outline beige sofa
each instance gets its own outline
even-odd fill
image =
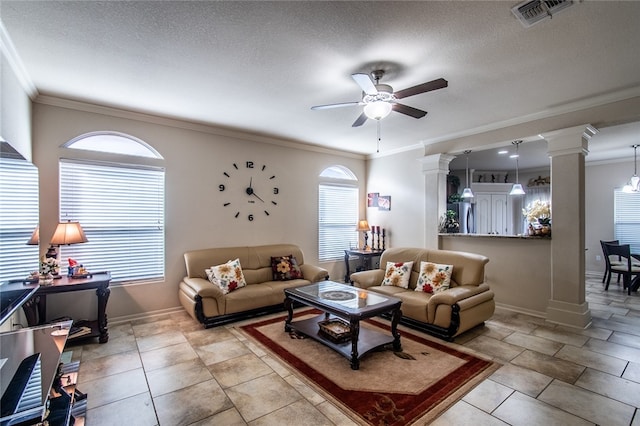
[[[226,323],[242,318],[283,309],[284,289],[327,279],[329,274],[325,269],[304,263],[303,253],[298,246],[291,244],[278,244],[249,247],[211,248],[186,252],[184,256],[187,274],[179,285],[179,300],[188,313],[207,328]],[[240,260],[241,266],[247,285],[226,294],[219,287],[208,280],[205,269],[236,259]],[[295,256],[304,278],[285,281],[273,281],[271,257],[284,256]]]
[[[379,269],[358,272],[351,274],[350,279],[355,286],[402,299],[403,322],[411,326],[416,327],[443,339],[451,341],[457,335],[482,323],[493,315],[495,309],[494,294],[485,281],[484,266],[489,260],[486,256],[471,253],[442,250],[432,250],[416,248],[393,248],[385,250],[381,257]],[[415,291],[419,274],[421,260],[439,264],[453,265],[450,288],[439,293],[433,294]],[[385,273],[387,262],[406,262],[414,261],[408,289],[393,286],[381,286]]]

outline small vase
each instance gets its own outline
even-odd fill
[[[53,275],[49,273],[45,274],[40,274],[39,279],[39,284],[43,286],[45,286],[52,285],[54,281]]]

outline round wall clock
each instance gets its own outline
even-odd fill
[[[224,181],[217,187],[224,198],[223,206],[231,211],[233,216],[238,219],[245,219],[252,222],[259,216],[270,216],[273,208],[277,207],[280,190],[276,183],[276,176],[269,171],[266,165],[257,166],[253,161],[247,161],[243,163],[233,163],[231,169],[223,172]]]

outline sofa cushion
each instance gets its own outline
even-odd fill
[[[416,286],[415,291],[435,294],[447,290],[450,286],[451,277],[453,269],[453,265],[448,265],[422,261],[420,264],[420,269],[417,286]]]
[[[239,288],[246,286],[246,282],[244,277],[239,259],[234,259],[236,260],[229,261],[223,264],[211,267],[205,270],[209,281],[221,288],[224,294],[227,294]]]
[[[411,276],[411,271],[413,264],[413,260],[408,262],[387,262],[386,267],[385,275],[381,286],[394,286],[404,288],[408,288],[409,284],[409,280]]]
[[[273,278],[274,281],[286,281],[296,279],[302,279],[303,275],[297,262],[295,256],[291,255],[281,256],[271,257],[271,263]]]

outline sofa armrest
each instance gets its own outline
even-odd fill
[[[430,298],[428,303],[429,307],[429,311],[434,310],[438,304],[445,304],[450,306],[465,299],[491,290],[490,289],[487,283],[483,283],[477,286],[473,285],[459,286],[450,288],[434,295]]]
[[[371,270],[356,272],[350,275],[350,279],[353,283],[354,286],[361,288],[368,288],[374,286],[379,286],[382,282],[384,277],[385,271],[378,269],[374,269],[376,270]]]
[[[193,292],[197,294],[202,297],[206,297],[218,299],[219,298],[224,298],[224,294],[221,288],[213,284],[207,280],[200,278],[196,278],[184,277],[183,282],[193,290]]]
[[[329,274],[327,270],[318,266],[309,264],[302,264],[300,266],[304,279],[308,280],[312,282],[318,282],[329,278]]]

